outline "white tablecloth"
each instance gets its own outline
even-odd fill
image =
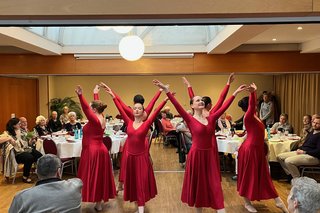
[[[229,138],[223,139],[219,139],[219,136],[217,139],[218,151],[220,152],[229,153],[233,154],[234,153],[237,151],[239,146],[241,145],[242,141],[243,140],[236,138],[238,139],[227,139]]]
[[[269,153],[268,157],[269,161],[273,162],[277,162],[277,155],[278,155],[285,152],[289,152],[290,150],[291,144],[297,142],[298,140],[299,139],[292,140],[286,139],[279,141],[272,141],[272,139],[271,139],[268,141]]]
[[[53,141],[55,142],[57,146],[58,156],[61,158],[79,157],[81,156],[82,144],[82,139],[78,139],[74,140],[74,138],[72,137],[68,138],[74,141],[72,142],[68,142],[64,136],[61,136],[57,137],[52,137]],[[126,139],[126,136],[111,136],[112,141],[111,154],[116,154],[118,153],[120,148],[120,144],[123,144]]]

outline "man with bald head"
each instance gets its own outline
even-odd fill
[[[56,132],[61,130],[62,129],[62,125],[60,120],[58,119],[58,115],[56,111],[52,111],[51,117],[48,123],[48,126],[51,131],[52,132]]]
[[[27,124],[28,126],[27,119],[25,117],[21,117],[19,118],[20,122],[20,128],[22,133],[25,133],[23,132],[27,133],[28,131],[28,129]]]

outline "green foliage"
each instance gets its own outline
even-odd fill
[[[74,97],[66,97],[62,99],[60,98],[55,98],[51,99],[49,103],[50,111],[57,111],[58,115],[58,119],[60,115],[63,114],[63,107],[68,106],[70,112],[72,111],[76,113],[78,119],[83,119],[82,110],[79,103],[73,100]]]

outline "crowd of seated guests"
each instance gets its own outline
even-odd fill
[[[27,141],[22,138],[20,124],[20,120],[17,118],[11,118],[7,123],[6,128],[5,135],[8,135],[8,141],[6,141],[6,153],[10,153],[12,148],[14,150],[15,158],[16,162],[24,164],[23,171],[23,181],[27,183],[31,183],[32,181],[30,177],[30,173],[31,169],[33,163],[37,161],[38,158],[42,156],[43,155],[32,146],[32,139],[29,140],[31,141]]]
[[[295,151],[288,152],[282,153],[277,156],[278,161],[283,168],[286,173],[294,178],[300,176],[299,166],[314,165],[320,165],[320,116],[316,115],[312,121],[312,132],[308,133],[302,146]]]
[[[292,125],[288,123],[288,114],[284,113],[283,113],[280,115],[279,122],[274,123],[272,127],[271,128],[271,133],[284,132],[293,133],[293,129]]]

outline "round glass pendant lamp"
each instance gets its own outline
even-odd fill
[[[117,33],[124,34],[125,34],[129,32],[133,29],[133,26],[117,26],[113,27],[113,30],[117,32]]]
[[[144,44],[141,38],[135,35],[130,35],[132,36],[126,36],[122,38],[119,44],[119,51],[121,56],[125,59],[129,61],[135,61],[141,58],[144,53]]]

